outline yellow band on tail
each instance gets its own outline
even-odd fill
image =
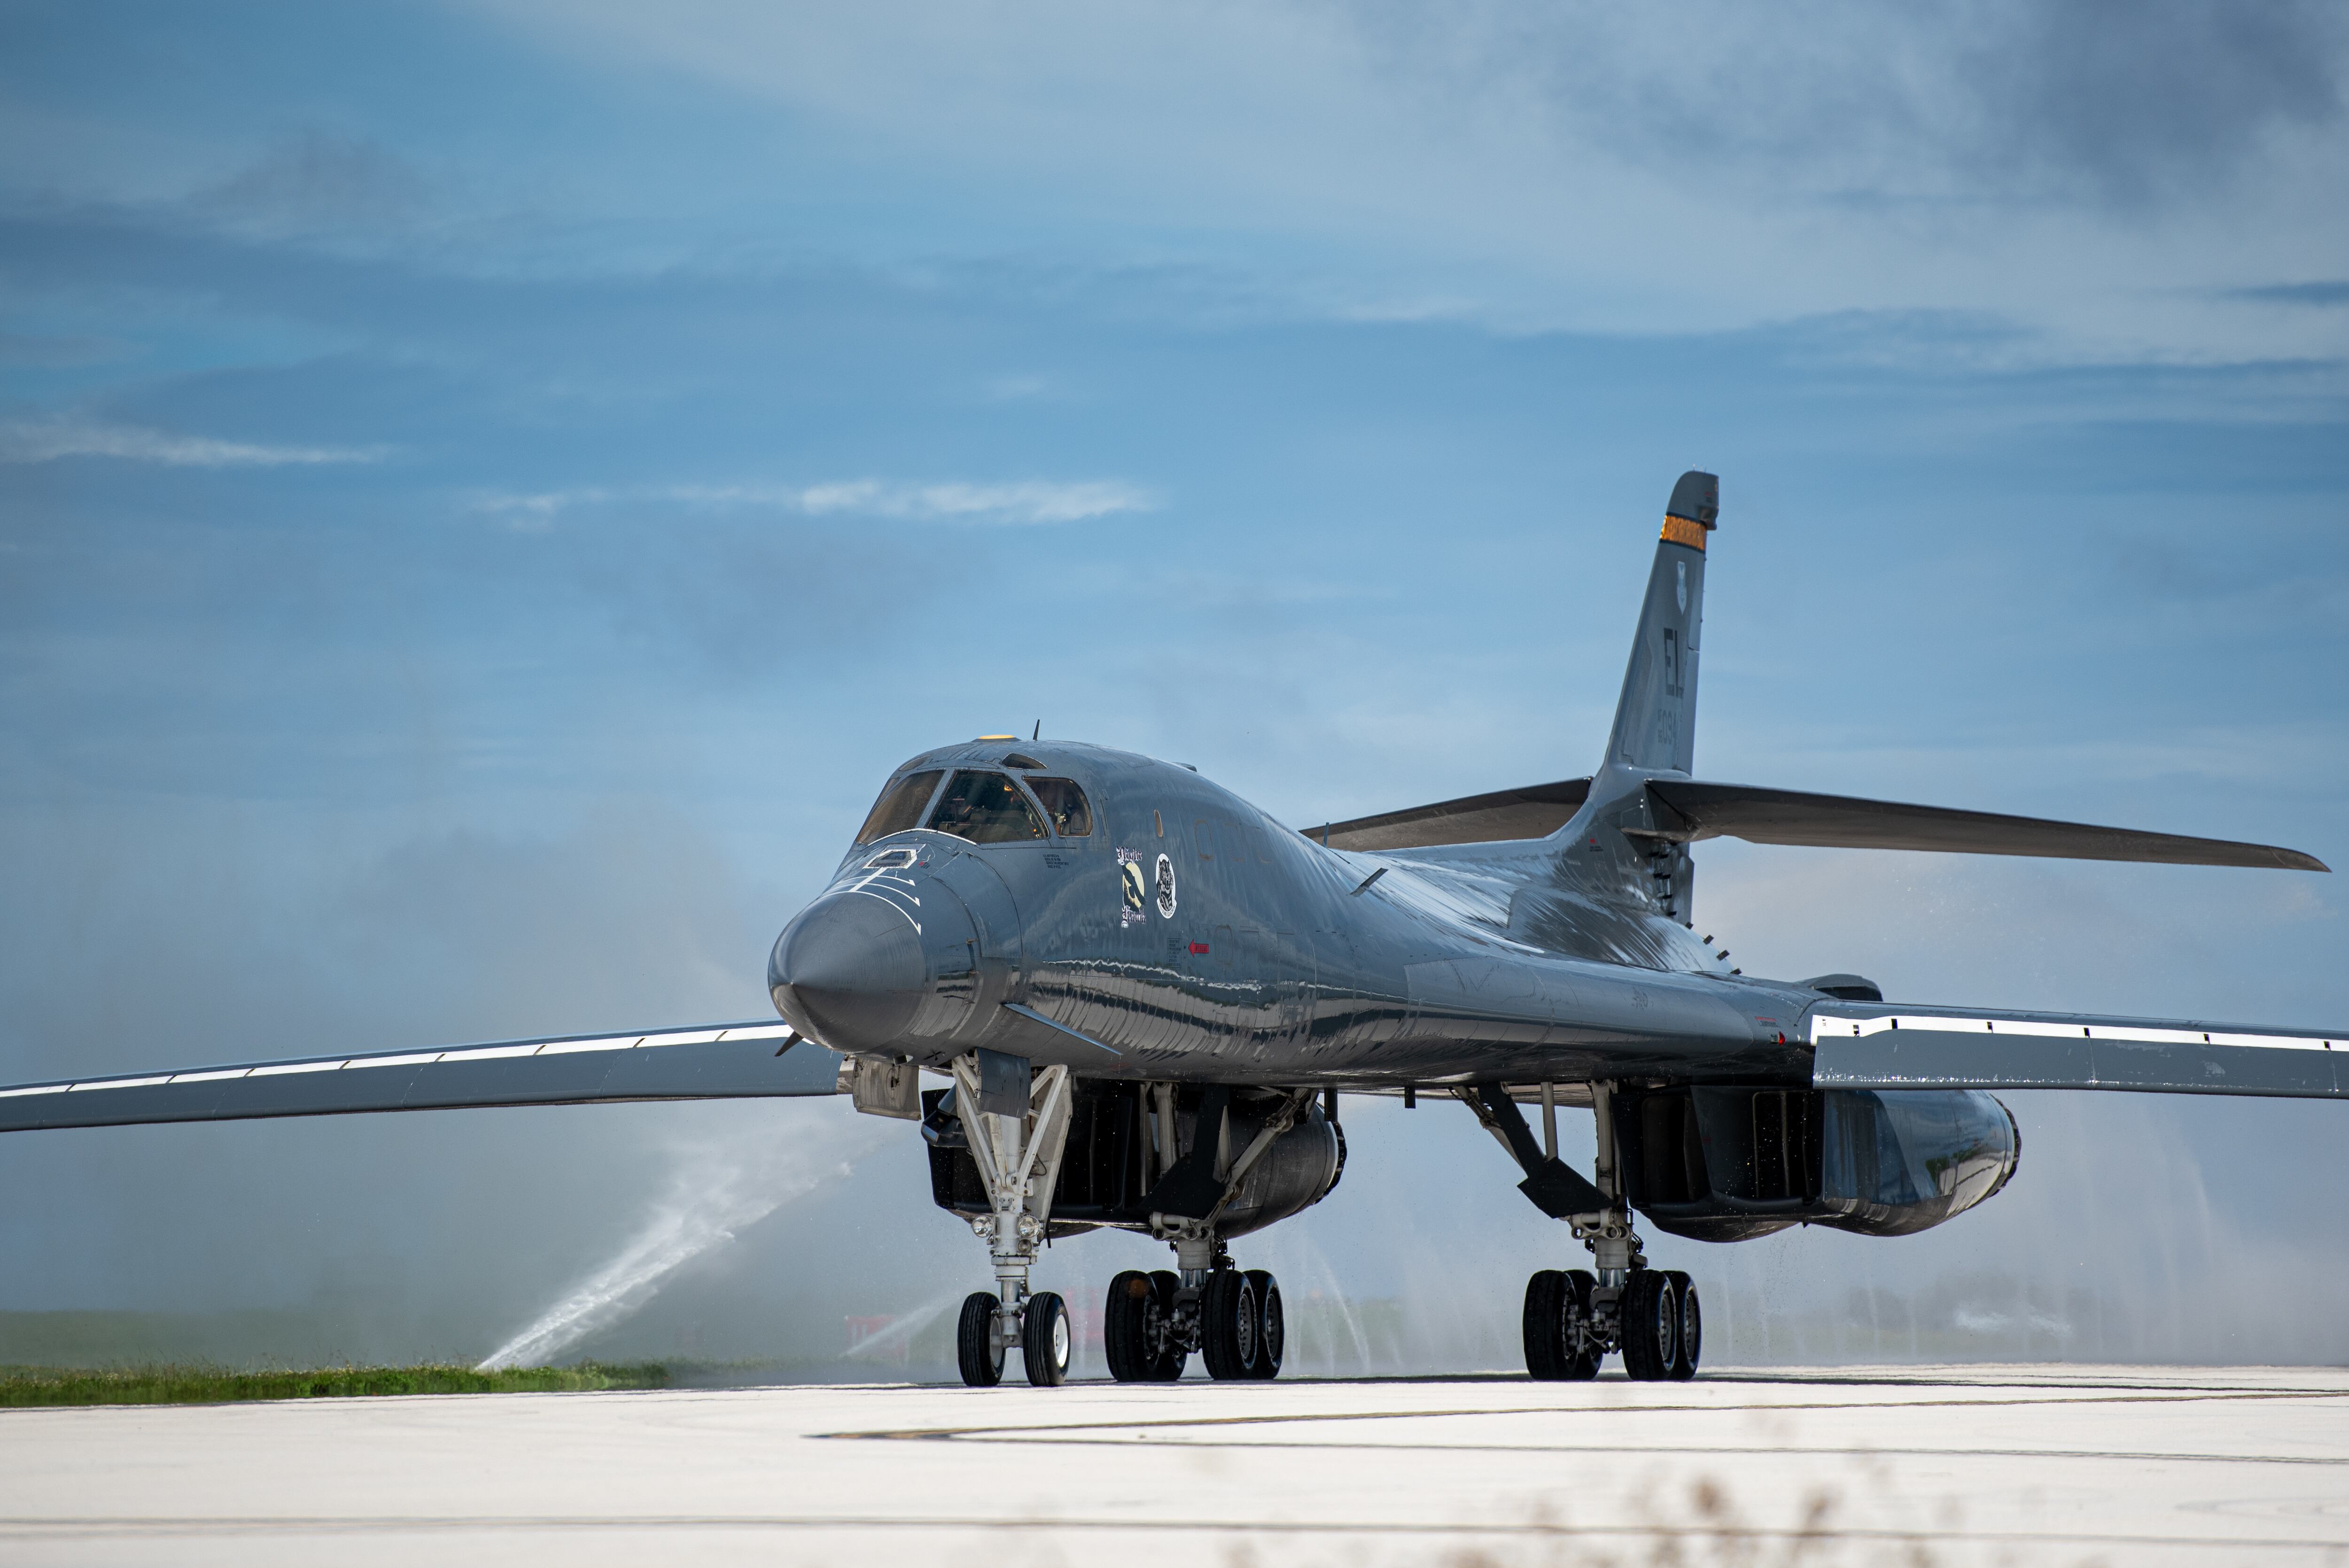
[[[1666,514],[1660,537],[1662,541],[1685,545],[1702,552],[1705,549],[1706,529],[1700,523],[1687,519]]]

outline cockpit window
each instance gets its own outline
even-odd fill
[[[860,845],[916,826],[923,810],[943,773],[942,769],[919,772],[906,776],[886,788],[873,808],[854,841]]]
[[[1045,838],[1043,824],[1012,781],[1001,773],[957,769],[933,810],[927,825],[936,830],[958,836],[978,844],[1030,841]]]
[[[1027,781],[1050,819],[1056,832],[1062,837],[1091,836],[1092,826],[1089,803],[1082,790],[1074,781],[1065,779],[1030,777]]]

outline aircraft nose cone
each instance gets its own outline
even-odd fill
[[[794,918],[778,939],[770,965],[771,990],[779,1011],[794,1027],[835,1049],[851,1052],[884,1050],[904,1033],[922,998],[926,975],[921,942],[907,915],[878,897],[850,893],[823,897]]]

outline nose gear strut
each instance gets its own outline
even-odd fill
[[[1049,1229],[1050,1207],[1071,1120],[1068,1068],[1051,1065],[1030,1075],[1024,1059],[998,1057],[983,1068],[978,1052],[954,1060],[955,1103],[990,1211],[971,1220],[973,1232],[988,1245],[999,1290],[972,1294],[963,1305],[957,1336],[957,1361],[966,1385],[987,1387],[999,1381],[1008,1348],[1018,1344],[1030,1383],[1054,1387],[1066,1380],[1073,1342],[1065,1305],[1055,1293],[1030,1294],[1028,1274]],[[1024,1106],[1012,1088],[1008,1111],[1001,1078],[1013,1072],[1029,1079]]]

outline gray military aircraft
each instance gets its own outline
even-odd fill
[[[1810,1222],[1881,1237],[1930,1228],[1994,1195],[2015,1171],[2020,1138],[1993,1088],[2054,1088],[2339,1098],[2349,1092],[2349,1032],[1887,1004],[1874,984],[1847,973],[1788,983],[1745,976],[1692,927],[1692,844],[1723,834],[1763,842],[2327,871],[2308,854],[2266,846],[1699,780],[1692,770],[1706,546],[1719,510],[1714,476],[1691,471],[1671,490],[1611,732],[1596,774],[1294,831],[1186,767],[1092,746],[997,735],[923,753],[893,773],[827,889],[782,930],[768,965],[777,1020],[147,1073],[0,1088],[0,1131],[162,1121],[620,1100],[849,1094],[856,1110],[919,1123],[937,1205],[967,1219],[989,1253],[998,1288],[966,1300],[957,1342],[965,1381],[995,1385],[1015,1344],[1031,1384],[1063,1382],[1071,1347],[1064,1302],[1027,1282],[1041,1241],[1108,1225],[1170,1242],[1176,1269],[1119,1274],[1108,1288],[1103,1347],[1119,1380],[1172,1380],[1196,1350],[1216,1378],[1272,1377],[1284,1359],[1282,1296],[1269,1274],[1236,1267],[1227,1243],[1319,1202],[1344,1170],[1340,1093],[1445,1094],[1464,1102],[1522,1171],[1519,1191],[1588,1248],[1593,1268],[1534,1273],[1523,1304],[1525,1360],[1537,1379],[1589,1378],[1610,1351],[1635,1379],[1691,1377],[1702,1348],[1699,1292],[1685,1274],[1648,1268],[1633,1218],[1679,1236],[1731,1243]],[[1598,1137],[1588,1177],[1557,1155],[1557,1108],[1588,1108]]]

